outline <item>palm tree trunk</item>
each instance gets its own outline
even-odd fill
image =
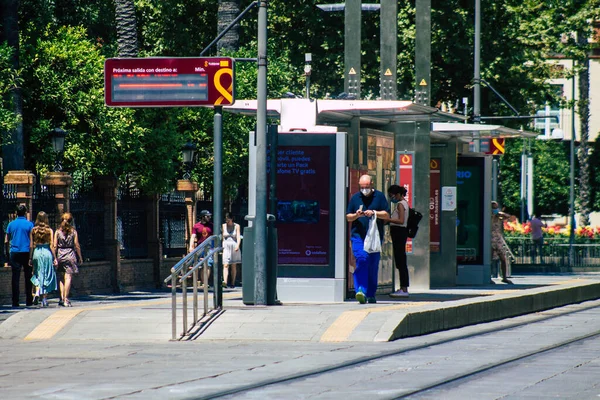
[[[12,67],[15,71],[19,69],[19,40],[18,17],[19,0],[2,0],[0,3],[0,21],[2,28],[0,31],[0,42],[6,41],[8,45],[14,49],[12,57]],[[3,175],[12,170],[25,170],[23,125],[20,121],[16,128],[4,136],[7,140],[3,144]],[[20,87],[16,87],[12,92],[13,107],[14,113],[18,116],[22,116],[23,109],[22,104],[22,93]]]
[[[240,0],[227,1],[225,0],[219,0],[218,11],[218,33],[222,32],[237,16],[239,13]],[[236,26],[232,27],[228,32],[217,44],[218,53],[220,54],[223,49],[233,51],[238,50],[239,46],[239,27],[236,23]]]
[[[590,117],[589,100],[590,77],[589,74],[589,59],[586,55],[585,59],[578,61],[581,68],[578,74],[578,85],[579,93],[578,110],[580,126],[580,143],[578,153],[578,157],[580,168],[579,185],[580,183],[579,198],[579,209],[580,213],[579,222],[579,226],[586,226],[590,224],[589,216],[591,212],[591,198],[589,150],[588,140],[589,138],[589,121]],[[587,42],[588,35],[582,33],[578,33],[578,45],[585,49],[589,46]]]
[[[137,26],[134,0],[115,0],[115,11],[117,31],[117,35],[118,53],[120,57],[137,57],[138,53]]]

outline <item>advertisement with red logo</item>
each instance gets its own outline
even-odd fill
[[[412,191],[414,177],[413,164],[414,152],[397,152],[398,168],[397,172],[398,180],[398,185],[403,186],[407,191],[406,199],[410,207],[412,207],[413,201],[413,189]],[[406,245],[406,253],[412,253],[412,239],[408,237]]]
[[[287,264],[328,265],[330,256],[329,252],[330,246],[330,217],[330,146],[279,146],[277,154],[277,189],[278,195],[277,218],[278,242],[278,264]]]
[[[430,192],[429,207],[430,229],[430,252],[440,252],[440,241],[441,237],[440,220],[440,203],[441,181],[441,158],[432,158],[430,161]]]

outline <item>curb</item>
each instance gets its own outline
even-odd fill
[[[585,282],[524,290],[517,293],[499,294],[482,299],[467,299],[441,305],[432,305],[424,309],[404,312],[397,315],[392,315],[377,334],[374,341],[379,342],[391,341],[402,338],[418,336],[441,331],[533,313],[567,305],[600,298],[600,282],[596,283],[589,281]]]

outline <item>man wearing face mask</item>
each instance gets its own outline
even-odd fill
[[[502,282],[509,284],[513,284],[507,277],[507,266],[506,253],[503,248],[504,242],[504,221],[508,219],[510,215],[501,211],[497,202],[492,200],[492,224],[491,232],[492,258],[495,260],[500,259],[502,279]]]
[[[346,217],[348,222],[352,222],[351,233],[352,250],[356,261],[356,267],[354,273],[354,285],[356,293],[356,298],[360,304],[377,302],[375,296],[377,288],[380,253],[367,253],[364,249],[364,243],[371,218],[376,215],[380,238],[383,239],[383,222],[389,218],[389,206],[384,194],[372,188],[372,178],[368,175],[362,175],[359,180],[360,191],[352,196],[348,204]]]

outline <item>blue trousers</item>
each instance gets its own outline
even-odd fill
[[[367,253],[364,249],[364,240],[357,238],[352,238],[351,240],[353,253],[356,261],[356,267],[353,275],[354,279],[354,286],[357,293],[360,292],[364,293],[368,297],[375,297],[378,281],[378,271],[380,259],[380,253]]]

